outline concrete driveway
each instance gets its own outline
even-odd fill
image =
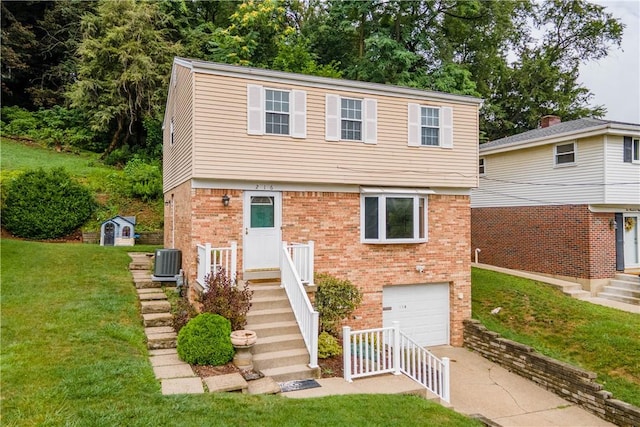
[[[439,357],[449,357],[451,361],[451,406],[458,412],[469,415],[480,414],[502,426],[614,426],[609,423],[566,400],[526,379],[508,371],[496,364],[465,348],[443,346],[429,349]]]

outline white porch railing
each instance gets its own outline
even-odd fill
[[[351,382],[356,378],[387,373],[404,374],[423,386],[446,402],[450,402],[449,359],[445,357],[440,359],[414,341],[402,332],[399,327],[399,322],[393,322],[393,327],[353,331],[348,326],[343,328],[343,367],[345,380]]]
[[[312,369],[318,367],[318,344],[319,322],[319,313],[313,308],[302,283],[302,281],[295,266],[286,242],[283,242],[282,246],[280,266],[282,287],[284,287],[293,310],[296,319],[301,331],[305,343],[310,355],[310,360],[309,365]]]
[[[295,268],[299,275],[301,280],[304,285],[314,285],[314,241],[308,241],[306,244],[302,243],[289,243],[286,247],[292,259]]]
[[[212,247],[210,243],[201,244],[197,244],[197,281],[202,287],[206,289],[205,277],[209,274],[215,274],[219,268],[223,268],[231,279],[235,282],[237,275],[237,241],[231,241],[228,247]]]

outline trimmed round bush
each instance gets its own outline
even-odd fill
[[[337,340],[338,339],[326,332],[321,332],[318,338],[318,358],[323,359],[330,358],[328,357],[338,356],[342,354],[342,348]]]
[[[40,169],[27,171],[10,181],[3,192],[2,223],[5,228],[16,236],[32,239],[51,239],[66,236],[81,226],[89,219],[96,207],[96,203],[90,191],[76,181],[62,168],[57,168],[47,171]]]
[[[231,343],[231,325],[229,320],[219,315],[208,313],[202,313],[189,321],[179,332],[177,340],[177,351],[180,358],[188,363],[196,365],[212,365],[216,366],[223,365],[231,361],[234,355],[234,349]]]

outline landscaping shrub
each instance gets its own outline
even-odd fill
[[[227,277],[225,270],[221,268],[213,275],[207,275],[205,278],[207,289],[203,294],[201,300],[203,312],[213,313],[218,314],[230,320],[231,324],[232,330],[238,330],[243,329],[246,324],[246,315],[251,306],[251,298],[253,294],[246,283],[242,289],[235,285],[235,281]]]
[[[162,173],[158,164],[148,163],[136,156],[128,161],[124,169],[125,181],[125,189],[126,195],[145,201],[155,200],[161,198],[163,194],[162,183]]]
[[[342,354],[342,348],[340,344],[336,338],[327,332],[321,332],[318,338],[318,358],[323,359],[330,358],[328,357],[338,356]]]
[[[3,193],[2,225],[15,236],[33,239],[50,239],[65,236],[82,226],[90,217],[96,207],[96,203],[90,191],[72,179],[70,175],[62,168],[57,168],[47,171],[40,169],[27,171],[7,183],[6,189]]]
[[[230,321],[219,315],[208,313],[202,313],[189,321],[179,332],[177,340],[177,351],[180,358],[189,364],[202,365],[212,365],[217,366],[226,364],[234,357],[234,350],[230,339],[231,329]]]
[[[338,335],[341,321],[346,318],[358,307],[362,300],[362,294],[349,280],[342,280],[327,274],[315,274],[315,283],[317,286],[317,291],[315,299],[315,307],[319,314],[320,330],[328,332],[334,335]]]

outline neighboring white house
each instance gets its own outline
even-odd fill
[[[480,145],[479,153],[480,187],[472,191],[472,247],[480,249],[480,262],[510,268],[570,278],[583,284],[586,289],[596,292],[615,272],[640,268],[640,125],[595,119],[584,119],[562,122],[555,116],[545,116],[540,128]]]

